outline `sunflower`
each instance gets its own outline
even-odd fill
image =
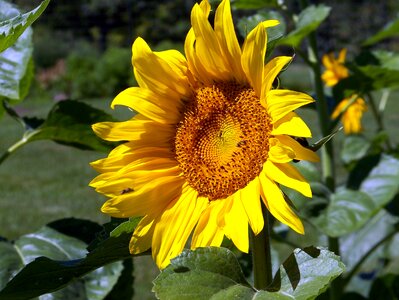
[[[347,51],[344,47],[340,52],[337,59],[335,58],[333,53],[328,54],[323,56],[322,59],[323,64],[326,69],[322,75],[322,78],[326,85],[331,87],[337,84],[340,80],[348,77],[349,75],[348,69],[344,65]]]
[[[345,134],[352,134],[360,133],[363,129],[361,121],[364,112],[367,111],[367,106],[365,101],[361,98],[354,94],[352,97],[346,98],[341,101],[336,107],[332,113],[331,118],[334,119],[338,118],[342,112],[341,120],[343,124]],[[352,100],[353,97],[357,99]]]
[[[108,157],[91,163],[100,174],[90,183],[96,190],[110,198],[102,207],[103,212],[114,217],[142,217],[132,236],[129,247],[132,255],[151,249],[155,262],[162,269],[168,265],[171,259],[180,253],[191,235],[191,248],[210,246],[220,246],[225,235],[232,240],[238,249],[247,253],[249,249],[249,226],[256,235],[264,228],[264,221],[261,208],[261,200],[273,216],[299,233],[304,234],[303,224],[286,202],[279,184],[295,189],[307,197],[312,196],[309,184],[290,162],[297,160],[318,161],[317,155],[297,142],[296,137],[312,137],[309,128],[293,110],[315,101],[305,94],[283,89],[273,89],[273,82],[283,67],[291,61],[291,57],[279,56],[264,64],[267,38],[265,28],[277,25],[278,21],[271,20],[260,23],[249,34],[240,48],[234,29],[229,0],[222,1],[215,12],[214,29],[209,22],[210,4],[205,0],[193,7],[191,14],[192,27],[187,34],[184,47],[185,56],[175,50],[153,52],[142,38],[137,38],[132,45],[132,62],[136,79],[139,86],[126,89],[116,96],[111,106],[124,105],[138,112],[131,120],[121,122],[105,122],[92,125],[96,134],[107,141],[125,141],[111,151]]]

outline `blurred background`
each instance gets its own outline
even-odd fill
[[[34,51],[35,79],[28,98],[15,108],[21,115],[45,117],[55,102],[67,99],[80,100],[105,110],[120,119],[130,118],[132,112],[119,108],[112,112],[109,107],[110,101],[119,92],[135,83],[132,73],[131,58],[131,44],[136,37],[142,36],[156,51],[173,48],[182,50],[185,36],[190,26],[190,11],[195,2],[190,0],[141,1],[137,0],[52,0],[44,13],[34,25]],[[25,146],[0,166],[0,182],[8,182],[0,188],[0,236],[12,239],[36,230],[50,221],[70,216],[92,220],[101,224],[107,222],[108,218],[100,213],[100,208],[105,199],[87,186],[96,173],[89,167],[89,162],[103,157],[107,154],[79,150],[59,145],[49,141],[42,141]],[[389,21],[395,18],[399,10],[399,2],[395,0],[378,1],[372,0],[354,0],[350,1],[331,0],[327,1],[310,1],[314,4],[322,3],[333,7],[329,17],[318,30],[320,53],[337,52],[344,47],[348,48],[349,56],[358,51],[360,42],[378,31]],[[147,262],[135,265],[137,299],[152,299],[151,281],[158,273],[150,258],[136,258]],[[285,85],[290,88],[305,91],[310,89],[310,79],[303,73],[310,74],[297,56],[291,71],[284,75]],[[5,115],[0,121],[0,152],[4,151],[19,139],[21,132],[19,125]],[[399,51],[399,42],[397,38],[384,40],[377,48]],[[29,11],[42,1],[18,0],[13,2],[23,11]],[[399,125],[399,117],[393,113],[386,116],[386,127],[393,132]],[[257,12],[249,10],[234,10],[234,21]],[[299,1],[285,1],[289,11],[299,12]],[[386,111],[398,111],[399,105],[391,101]],[[275,56],[280,52],[294,53],[293,49],[281,47],[276,49]],[[315,115],[309,115],[309,122],[317,127]],[[293,24],[287,23],[288,32]]]

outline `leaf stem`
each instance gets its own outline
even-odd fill
[[[8,148],[6,152],[3,153],[0,157],[0,164],[2,164],[6,158],[7,158],[15,151],[21,147],[29,141],[29,138],[30,134],[26,135],[24,135],[21,139]]]
[[[264,227],[262,231],[256,236],[250,229],[251,235],[252,260],[253,264],[254,286],[258,291],[264,289],[272,283],[273,277],[272,271],[271,248],[271,219],[272,217],[266,208],[262,203],[262,209],[264,220]]]

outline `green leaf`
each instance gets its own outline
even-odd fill
[[[327,18],[330,12],[331,8],[322,4],[317,6],[313,5],[309,6],[299,14],[298,19],[296,23],[296,28],[291,32],[284,38],[279,41],[278,44],[291,45],[289,46],[298,47],[303,39],[318,28],[323,21]]]
[[[100,110],[92,107],[82,102],[68,100],[57,103],[52,109],[44,122],[37,128],[26,135],[26,142],[30,142],[40,140],[51,140],[66,145],[73,146],[78,148],[106,152],[110,151],[114,144],[106,142],[97,137],[91,129],[91,125],[97,122],[109,121],[113,120],[111,116]]]
[[[21,35],[13,46],[0,53],[0,98],[12,99],[15,102],[22,100],[22,96],[25,96],[27,92],[27,88],[30,84],[28,80],[32,79],[32,66],[30,63],[33,49],[32,46],[32,30],[29,28]]]
[[[24,14],[20,14],[18,10],[12,5],[5,1],[1,0],[0,1],[0,53],[6,49],[16,42],[16,41],[23,33],[43,12],[47,6],[51,0],[45,0],[37,7],[31,11]]]
[[[353,161],[358,160],[365,156],[370,148],[371,144],[364,136],[360,135],[351,135],[345,137],[342,150],[341,153],[341,158],[344,163],[347,164]]]
[[[280,268],[281,289],[277,292],[257,291],[248,285],[244,278],[239,265],[233,254],[228,249],[208,247],[209,248],[199,248],[193,251],[187,250],[177,257],[171,263],[154,281],[154,291],[159,299],[196,299],[210,299],[214,300],[225,299],[241,299],[245,300],[256,299],[268,299],[272,300],[279,299],[314,299],[318,295],[324,292],[330,282],[344,271],[344,266],[337,256],[325,249],[317,249],[312,247],[302,250],[297,248],[290,258]],[[292,287],[292,269],[300,270],[300,278],[294,291]]]
[[[331,195],[330,202],[326,210],[313,220],[314,224],[324,233],[332,237],[338,237],[352,232],[358,229],[366,223],[373,214],[375,214],[378,208],[371,198],[365,193],[358,191],[343,189]]]
[[[369,46],[387,38],[393,37],[399,35],[399,18],[397,18],[397,19],[390,22],[384,26],[384,28],[374,35],[370,37],[365,41],[363,42],[362,46]]]
[[[113,259],[105,262],[98,259],[104,255],[101,248],[97,253],[91,253],[87,255],[93,257],[88,262],[83,259],[77,259],[86,255],[86,243],[58,232],[48,227],[44,227],[35,233],[23,236],[12,244],[5,242],[0,242],[1,257],[0,263],[7,270],[12,270],[9,275],[15,275],[0,293],[0,299],[28,299],[59,290],[52,297],[56,299],[79,298],[100,300],[105,297],[115,284],[122,270],[122,264],[118,262],[104,266],[108,263],[115,262],[115,252],[111,255]],[[115,250],[115,246],[108,246],[108,250]],[[16,276],[15,273],[26,264],[26,265]],[[72,284],[65,289],[61,290],[66,284]],[[1,276],[6,280],[11,279]],[[2,286],[7,282],[1,282]]]
[[[378,164],[373,168],[366,178],[362,183],[360,187],[360,191],[366,193],[373,201],[377,207],[382,207],[391,201],[395,195],[399,192],[399,161],[397,158],[387,155],[382,155],[380,160]]]
[[[378,214],[369,219],[367,223],[359,230],[341,238],[340,241],[340,248],[342,255],[342,259],[346,266],[349,273],[353,268],[366,253],[387,235],[391,233],[395,228],[394,224],[398,221],[398,218],[391,215],[384,210],[380,210]],[[370,256],[365,262],[360,270],[361,271],[366,271],[371,272],[375,269],[377,269],[381,258],[385,256],[382,246]]]
[[[232,7],[238,9],[258,9],[266,7],[278,7],[279,5],[278,0],[232,0],[231,3]]]

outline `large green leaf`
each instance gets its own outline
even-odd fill
[[[86,149],[107,152],[114,146],[114,144],[105,142],[96,136],[91,129],[91,125],[97,122],[108,121],[112,121],[113,120],[111,116],[100,110],[92,107],[82,102],[68,100],[57,103],[52,109],[43,123],[35,129],[27,132],[25,139],[26,143],[39,140],[52,140],[62,144],[73,146],[82,149]]]
[[[0,53],[0,99],[10,99],[14,101],[21,100],[26,94],[27,87],[29,87],[30,81],[32,78],[32,66],[30,63],[33,49],[32,46],[32,31],[29,27],[19,38],[15,44],[4,51]],[[30,70],[30,72],[26,72]]]
[[[370,37],[365,41],[364,41],[362,45],[365,46],[369,46],[374,44],[384,39],[399,35],[399,18],[397,18],[397,19],[390,22],[384,26],[384,28],[374,35]]]
[[[190,299],[210,299],[214,300],[225,299],[268,299],[272,300],[279,299],[313,299],[325,290],[330,282],[344,271],[344,266],[337,256],[325,249],[308,248],[303,250],[297,249],[283,265],[276,277],[275,281],[279,281],[281,288],[277,292],[257,291],[246,282],[239,265],[232,252],[224,248],[200,248],[193,251],[186,250],[179,256],[172,260],[171,264],[155,279],[153,289],[159,299],[179,300]],[[294,282],[297,287],[293,289]],[[298,276],[298,269],[301,275]]]
[[[338,237],[353,232],[361,227],[373,216],[394,198],[399,191],[399,160],[391,156],[386,155],[382,155],[377,165],[375,165],[361,183],[357,191],[343,188],[331,196],[329,205],[326,210],[319,215],[314,221],[318,228],[328,235],[334,237]],[[370,159],[366,158],[367,162]]]
[[[364,256],[367,255],[367,258],[358,269],[356,273],[363,276],[353,276],[346,289],[354,291],[366,296],[372,283],[369,276],[374,276],[382,269],[382,265],[386,257],[384,246],[381,246],[370,254],[368,252],[386,236],[396,230],[394,224],[398,222],[398,218],[389,214],[384,210],[382,210],[372,218],[359,230],[341,238],[340,243],[341,256],[343,261],[347,267],[348,272],[351,272]]]
[[[362,192],[345,189],[343,189],[331,195],[329,204],[326,210],[317,217],[313,221],[322,232],[332,237],[338,237],[352,232],[358,229],[366,223],[373,214],[375,214],[378,209],[377,205],[373,201],[368,195]]]
[[[364,136],[360,135],[349,135],[351,136],[346,136],[344,141],[343,146],[341,153],[341,158],[343,162],[347,164],[353,161],[358,160],[366,155],[371,146],[371,144]]]
[[[24,14],[20,14],[18,10],[12,5],[5,1],[0,0],[0,53],[6,49],[16,42],[16,41],[23,32],[41,15],[47,6],[51,0],[45,0],[37,7],[31,11]]]
[[[373,168],[366,178],[362,183],[360,187],[360,191],[366,193],[373,201],[377,207],[382,207],[391,201],[395,195],[399,192],[399,159],[392,156],[386,155],[382,155],[380,160],[378,164]]]
[[[12,244],[4,241],[0,243],[0,264],[7,273],[1,276],[0,286],[3,287],[12,276],[13,278],[0,293],[0,299],[28,299],[48,293],[57,292],[51,295],[46,295],[46,299],[66,299],[70,298],[99,300],[104,298],[111,290],[115,284],[122,270],[122,264],[115,259],[108,261],[109,265],[90,262],[82,265],[80,258],[85,256],[87,252],[85,243],[75,238],[64,235],[48,227],[44,227],[37,232],[23,236]],[[61,290],[68,283],[72,284]],[[15,275],[23,266],[22,271]]]
[[[279,44],[290,45],[294,47],[298,47],[303,39],[318,28],[321,23],[327,18],[330,12],[331,8],[327,6],[321,4],[316,6],[312,5],[308,7],[299,14],[296,24],[296,28],[285,37],[278,42]]]

